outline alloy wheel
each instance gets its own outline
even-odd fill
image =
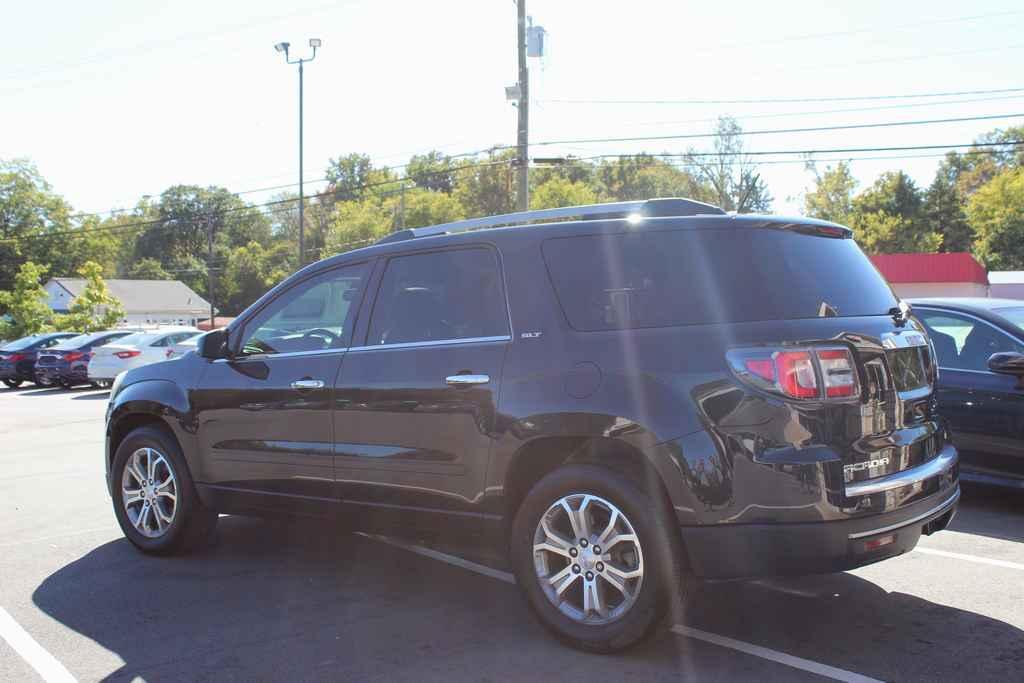
[[[122,472],[122,503],[129,521],[136,531],[148,538],[157,538],[165,534],[174,520],[177,509],[178,490],[176,477],[167,458],[157,450],[149,447],[136,449],[129,457]]]
[[[536,577],[547,599],[567,617],[580,624],[599,625],[612,622],[626,614],[636,601],[639,595],[644,575],[642,547],[634,528],[623,512],[609,501],[591,494],[574,493],[563,497],[550,506],[540,519],[535,531],[533,548]]]

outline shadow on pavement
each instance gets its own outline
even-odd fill
[[[953,531],[957,531],[1017,542],[1024,542],[1024,491],[961,482],[962,494],[958,512],[949,528]],[[1016,525],[1007,522],[1014,519],[1018,520]]]
[[[583,654],[558,644],[533,621],[514,586],[345,532],[327,523],[295,525],[222,517],[217,545],[201,553],[177,559],[142,556],[125,539],[104,544],[47,577],[33,593],[33,601],[46,614],[118,655],[126,663],[109,678],[266,679],[365,678],[391,680],[540,680],[584,677],[679,680],[685,678],[784,680],[801,679],[801,672],[736,652],[664,633],[627,653],[606,658]],[[1005,678],[1013,657],[1019,663],[1024,633],[1007,623],[899,593],[889,593],[851,573],[798,580],[807,596],[796,596],[752,584],[711,584],[683,619],[688,625],[887,680],[946,677]],[[85,671],[86,663],[68,663],[84,677],[100,677],[108,672]]]

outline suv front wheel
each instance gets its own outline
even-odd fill
[[[569,465],[558,469],[541,479],[527,494],[515,518],[510,546],[511,562],[528,603],[545,627],[570,645],[590,652],[611,652],[631,646],[647,635],[662,619],[673,595],[682,590],[678,547],[659,497],[647,495],[628,479],[607,468],[590,465]]]
[[[219,515],[203,505],[197,494],[186,463],[176,442],[165,430],[152,426],[142,426],[130,432],[118,446],[112,466],[112,495],[115,514],[126,537],[141,551],[152,554],[168,554],[195,549],[210,540]]]

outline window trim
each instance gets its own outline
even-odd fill
[[[939,314],[958,315],[970,318],[984,324],[1014,341],[1018,344],[1024,345],[1024,342],[1010,333],[993,323],[978,316],[958,310],[952,309],[930,307],[925,305],[912,306],[912,312],[919,309],[926,311],[931,311]],[[964,368],[960,368],[938,365],[939,369],[954,372],[964,372],[987,375],[998,376],[1004,376],[999,373],[995,373],[990,370],[977,370]],[[923,319],[920,324],[924,325]],[[927,331],[929,326],[925,326]]]
[[[417,342],[407,342],[387,344],[355,346],[346,349],[351,352],[360,351],[368,351],[390,349],[399,349],[429,347],[443,346],[465,344],[488,343],[508,342],[512,341],[512,335],[500,335],[496,336],[464,338],[460,338],[440,340],[433,340]]]
[[[375,274],[375,289],[372,302],[367,309],[366,327],[362,335],[362,344],[358,346],[350,346],[348,350],[365,350],[389,348],[412,348],[428,346],[440,346],[459,343],[496,342],[501,341],[512,342],[515,337],[509,299],[509,289],[505,274],[505,270],[501,252],[492,242],[470,242],[463,244],[439,246],[407,250],[384,255],[380,259],[381,265],[378,273]],[[373,316],[381,291],[381,287],[389,265],[392,260],[404,257],[456,251],[474,250],[485,249],[493,255],[505,307],[505,317],[507,324],[507,334],[484,337],[462,338],[386,344],[368,344],[369,335],[372,328]]]
[[[345,351],[351,347],[358,325],[361,309],[365,301],[367,288],[372,284],[376,258],[369,258],[356,261],[341,263],[312,272],[285,287],[271,298],[261,304],[237,323],[237,328],[229,327],[228,347],[231,354],[230,358],[221,360],[242,361],[248,359],[264,359]],[[240,345],[248,327],[259,314],[289,292],[315,278],[353,266],[364,266],[366,270],[362,295],[358,301],[353,301],[352,304],[357,307],[352,319],[352,332],[349,336],[347,345],[335,348],[273,353],[241,354]]]

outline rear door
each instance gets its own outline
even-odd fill
[[[940,368],[938,395],[940,410],[952,428],[964,467],[979,475],[1010,476],[1024,478],[1024,390],[1018,388],[1017,378],[991,372],[987,366],[988,357],[997,352],[1024,352],[1024,344],[989,322],[964,313],[914,306],[915,315],[925,324],[935,345]]]
[[[447,528],[459,520],[475,527],[488,461],[504,360],[511,337],[507,307],[497,255],[489,246],[395,255],[384,264],[364,343],[349,350],[342,367],[335,395],[335,467],[340,497],[364,516],[365,524],[376,529],[405,531],[412,527]]]
[[[333,446],[331,415],[335,380],[351,336],[369,267],[366,263],[335,268],[301,281],[288,288],[241,324],[231,344],[236,356],[210,362],[194,398],[199,415],[199,441],[203,461],[202,482],[218,486],[230,496],[233,492],[255,507],[290,507],[300,499],[325,501],[334,497]]]

